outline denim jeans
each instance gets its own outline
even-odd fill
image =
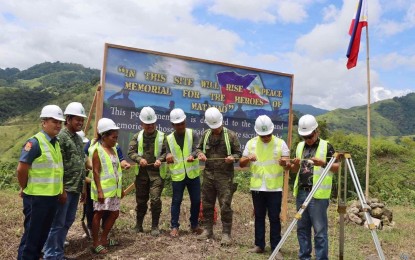
[[[328,224],[327,211],[329,204],[329,199],[318,199],[312,198],[297,224],[297,235],[300,248],[299,253],[299,259],[311,259],[312,246],[311,241],[311,230],[313,227],[314,233],[314,244],[316,259],[319,260],[328,260]],[[311,192],[299,189],[296,201],[297,211]]]
[[[18,260],[25,259],[39,259],[42,248],[46,240],[58,206],[58,196],[39,196],[23,195],[23,212],[25,216],[24,225],[24,231],[18,250]]]
[[[187,187],[191,203],[190,212],[190,218],[191,228],[196,228],[198,225],[198,219],[200,208],[200,178],[199,176],[193,179],[191,179],[186,175],[185,179],[181,181],[172,181],[172,185],[173,193],[171,207],[171,228],[177,228],[181,225],[179,223],[180,207],[182,202],[184,190]]]
[[[67,199],[65,204],[59,204],[57,211],[50,230],[49,235],[44,247],[44,259],[63,259],[64,255],[64,243],[69,229],[72,225],[75,219],[80,193],[71,192],[67,192]]]
[[[251,191],[253,201],[255,216],[255,245],[263,249],[265,248],[265,219],[268,210],[268,216],[270,224],[270,236],[271,250],[273,251],[281,240],[281,229],[280,216],[281,208],[282,192],[273,192],[255,191]]]

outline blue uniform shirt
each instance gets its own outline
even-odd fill
[[[39,141],[34,137],[29,139],[28,139],[24,146],[22,147],[21,154],[19,159],[19,163],[20,162],[26,163],[31,165],[35,159],[39,157],[41,154],[40,146],[39,145]],[[57,140],[57,138],[56,137],[52,138],[46,133],[42,130],[40,131],[45,134],[47,140],[48,140],[54,147]]]

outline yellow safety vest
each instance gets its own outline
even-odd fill
[[[200,175],[199,162],[198,158],[191,162],[187,162],[187,158],[191,155],[192,149],[193,140],[192,129],[186,128],[184,141],[183,146],[183,151],[177,143],[173,133],[167,136],[167,141],[171,152],[175,160],[175,162],[171,164],[168,164],[169,170],[171,174],[172,181],[182,181],[185,177],[186,173],[190,179],[194,179]]]
[[[103,192],[104,198],[118,197],[121,198],[122,190],[122,171],[120,163],[118,163],[118,167],[117,171],[118,175],[118,182],[117,182],[114,169],[110,155],[103,149],[102,145],[97,142],[98,145],[94,145],[95,149],[94,148],[93,153],[96,148],[101,164],[100,181]],[[93,201],[98,201],[98,191],[93,177],[91,184],[91,197]],[[118,156],[117,151],[115,147],[112,147],[113,150],[118,161]]]
[[[273,136],[270,142],[265,146],[263,142],[259,140],[261,138],[257,136],[248,141],[247,145],[249,154],[256,154],[257,160],[253,162],[250,162],[250,168],[251,174],[250,187],[253,189],[257,189],[261,187],[264,179],[265,181],[266,188],[271,190],[282,189],[283,185],[283,168],[278,164],[277,160],[281,158],[282,152],[281,148],[283,141],[277,137]]]
[[[317,199],[329,199],[331,194],[332,182],[332,174],[330,171],[325,177],[323,181],[320,186],[314,194],[313,197]],[[327,154],[327,146],[328,142],[324,140],[320,139],[318,148],[314,157],[326,160]],[[313,170],[313,186],[316,184],[320,176],[324,169],[322,167],[314,165]],[[304,149],[305,142],[303,141],[298,144],[296,151],[296,158],[302,158],[302,154]],[[294,196],[296,197],[298,193],[298,186],[299,174],[301,167],[298,171],[294,185]]]
[[[156,159],[160,156],[161,152],[161,148],[163,144],[164,138],[164,133],[160,131],[156,130],[158,132],[157,133],[154,144],[154,156]],[[141,130],[138,135],[137,140],[138,145],[137,150],[137,154],[140,156],[144,155],[143,154],[143,136],[144,130]],[[160,175],[162,179],[165,179],[167,172],[167,165],[163,162],[160,167]],[[138,171],[137,171],[136,175],[138,175],[140,167],[138,167]]]
[[[227,154],[228,156],[231,155],[231,150],[229,138],[228,129],[225,127],[223,127],[223,132],[225,140],[226,150],[227,148]],[[208,129],[205,135],[203,145],[203,152],[205,155],[206,151],[206,147],[207,143],[212,131],[211,129]]]
[[[40,132],[33,136],[38,140],[41,153],[41,155],[33,161],[28,173],[28,178],[27,187],[23,191],[26,195],[49,196],[55,196],[63,192],[63,161],[60,146],[58,142],[55,143],[55,147],[49,142],[43,132]]]

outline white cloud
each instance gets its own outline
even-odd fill
[[[335,20],[339,15],[339,11],[334,5],[330,5],[328,6],[323,8],[323,20],[326,22],[333,20]]]
[[[207,24],[198,24],[193,20],[192,11],[199,1],[172,1],[168,0],[158,1],[129,1],[117,2],[108,0],[104,1],[49,1],[39,2],[27,0],[15,1],[9,0],[0,2],[0,11],[14,14],[17,20],[13,22],[2,19],[0,29],[0,67],[17,67],[22,69],[44,61],[67,61],[79,63],[89,67],[101,68],[103,59],[104,43],[107,42],[146,49],[162,51],[213,59],[221,59],[235,55],[235,47],[244,43],[236,33]]]
[[[305,7],[304,3],[297,2],[292,0],[290,1],[278,1],[277,4],[277,11],[279,19],[280,20],[285,23],[300,23],[304,21],[308,16],[306,10],[305,12]]]
[[[225,1],[219,0],[215,0],[213,5],[209,9],[211,12],[231,17],[235,19],[244,19],[256,22],[260,22],[261,21],[273,23],[276,19],[276,16],[271,12],[274,6],[274,0],[246,0],[242,1],[238,0],[229,0]]]
[[[415,55],[410,56],[402,55],[401,55],[395,52],[393,52],[388,54],[380,56],[377,56],[373,58],[373,63],[378,67],[383,69],[390,70],[401,68],[407,68],[405,69],[415,70]]]
[[[325,0],[246,0],[215,0],[209,1],[209,8],[202,0],[183,0],[179,1],[163,0],[126,0],[121,2],[108,0],[94,1],[70,0],[53,1],[11,0],[2,0],[0,4],[0,68],[15,67],[22,69],[46,61],[56,61],[80,63],[88,67],[101,68],[105,42],[134,47],[189,56],[294,74],[294,103],[304,103],[327,109],[342,108],[366,104],[366,67],[362,64],[351,70],[347,70],[345,54],[349,38],[347,33],[356,5],[356,1],[344,0],[340,7]],[[413,28],[415,20],[415,2],[407,0],[398,0],[398,7],[384,0],[371,0],[369,4],[369,25],[384,34],[392,35],[398,31],[397,26],[406,25],[406,29]],[[373,101],[409,93],[407,89],[395,90],[390,86],[384,85],[377,69],[393,70],[398,68],[415,69],[415,54],[411,53],[406,55],[396,52],[382,56],[374,54],[371,76]],[[300,23],[305,21],[315,23],[311,30],[305,31],[298,26],[293,37],[283,38],[288,40],[280,45],[284,47],[285,53],[276,46],[267,46],[263,44],[268,38],[262,38],[260,26],[275,29],[268,36],[277,31],[278,23]],[[381,15],[387,15],[389,10],[400,11],[404,14],[385,26],[379,27]],[[234,32],[229,29],[222,29],[220,23],[215,23],[215,14],[223,15],[233,19]],[[198,23],[194,13],[199,8],[207,8],[211,13],[201,19],[202,23]],[[239,20],[256,22],[247,28],[237,28]],[[258,32],[255,36],[245,40],[246,30]],[[311,5],[315,9],[313,14],[309,13]],[[321,20],[316,22],[317,17],[322,16]],[[389,4],[388,8],[384,8],[383,4]],[[365,48],[363,39],[361,49]]]
[[[214,5],[208,9],[213,13],[223,15],[240,20],[246,20],[256,22],[261,22],[274,23],[278,21],[285,23],[299,23],[304,21],[308,16],[306,8],[310,3],[310,1],[304,0],[246,0],[242,1],[238,0],[229,0],[225,1],[221,0],[214,0]]]

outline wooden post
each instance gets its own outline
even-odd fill
[[[280,217],[282,222],[286,222],[288,218],[287,214],[288,212],[288,203],[289,183],[290,171],[285,169],[284,174],[284,181],[282,199],[282,204]],[[292,106],[292,102],[293,84],[294,78],[293,78],[291,87],[290,110],[288,124],[287,146],[291,149],[292,141],[292,135],[293,117]]]
[[[369,52],[369,40],[368,29],[368,25],[366,25],[366,39],[367,61],[367,151],[366,172],[366,178],[365,183],[366,181],[365,194],[367,200],[369,198],[369,194],[370,178],[369,179],[370,173],[370,164],[371,142],[371,126],[370,107],[371,93],[370,82],[370,73]]]
[[[98,85],[95,92],[93,99],[88,116],[87,121],[84,127],[84,132],[86,136],[89,129],[91,120],[92,120],[92,116],[96,109],[96,104],[97,94],[99,90],[100,92],[101,87],[102,86]]]

